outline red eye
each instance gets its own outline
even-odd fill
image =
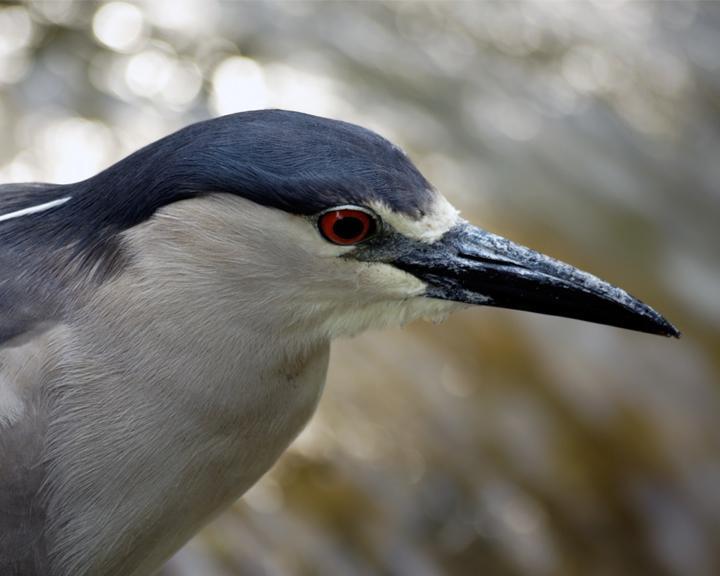
[[[337,209],[325,213],[320,216],[319,223],[320,230],[325,238],[331,242],[341,245],[352,245],[360,242],[370,236],[375,230],[375,221],[370,215],[363,211],[355,209]]]

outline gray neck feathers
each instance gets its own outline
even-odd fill
[[[129,231],[122,240],[130,261],[124,272],[104,283],[54,338],[60,352],[59,378],[52,384],[47,453],[48,479],[43,492],[47,508],[49,556],[55,574],[76,576],[85,573],[130,576],[158,566],[200,526],[237,497],[270,467],[313,413],[324,382],[330,343],[320,329],[315,336],[293,330],[298,319],[286,300],[293,294],[274,290],[272,302],[267,292],[267,270],[255,264],[258,255],[237,250],[242,245],[252,252],[252,242],[236,238],[231,248],[227,237],[216,233],[229,208],[216,200],[193,200],[193,219],[183,217],[184,203],[173,204],[153,219]],[[237,228],[239,234],[252,229],[252,222]]]

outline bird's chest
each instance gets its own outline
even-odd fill
[[[235,375],[231,384],[234,388],[222,407],[203,408],[200,403],[184,416],[187,428],[177,423],[182,433],[176,435],[178,442],[175,451],[179,460],[186,464],[175,472],[173,485],[168,489],[166,500],[158,511],[162,519],[144,540],[166,539],[166,545],[149,552],[145,561],[149,564],[159,563],[180,546],[206,522],[244,493],[273,465],[311,417],[318,403],[325,381],[329,349],[325,347],[311,356],[283,364],[275,369],[253,374],[249,371]],[[142,568],[137,574],[145,573]]]
[[[81,552],[76,564],[107,575],[135,576],[151,573],[207,522],[241,495],[269,469],[307,422],[315,409],[324,385],[330,347],[325,345],[291,362],[278,362],[270,369],[266,361],[254,362],[246,356],[215,362],[216,369],[186,365],[183,370],[171,373],[156,365],[152,378],[139,381],[130,372],[124,386],[136,388],[129,405],[120,408],[108,398],[94,404],[93,428],[105,429],[118,425],[118,413],[133,414],[132,420],[123,420],[122,450],[111,453],[98,452],[92,470],[82,470],[82,482],[70,482],[74,478],[65,478],[63,484],[98,486],[93,498],[73,489],[62,497],[63,508],[68,509],[71,502],[73,514],[55,541],[60,550],[68,544],[68,533],[84,532],[84,526],[105,525],[105,531],[84,534]],[[72,475],[81,471],[73,450],[64,460]],[[178,367],[183,364],[167,349],[165,365]],[[95,399],[118,387],[105,384],[95,392]],[[107,501],[97,502],[97,494],[110,496]],[[79,431],[67,430],[76,438]]]
[[[240,388],[220,411],[216,408],[205,414],[196,406],[193,416],[188,416],[189,430],[177,436],[179,442],[175,451],[186,464],[173,474],[174,479],[158,512],[160,522],[139,542],[165,540],[164,544],[145,553],[143,564],[149,568],[160,564],[204,524],[248,489],[271,467],[312,416],[323,388],[329,351],[325,348],[312,357],[262,374],[239,374],[236,385]],[[141,566],[134,574],[145,574],[146,568]]]
[[[314,412],[324,386],[328,360],[328,348],[324,347],[310,356],[283,363],[274,368],[253,374],[237,374],[233,390],[221,407],[215,407],[205,412],[193,407],[197,425],[210,433],[208,441],[217,443],[220,466],[225,466],[228,483],[254,481],[272,465],[276,459],[302,429]]]

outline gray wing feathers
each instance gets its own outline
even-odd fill
[[[38,492],[44,476],[44,472],[37,459],[44,434],[44,426],[41,418],[30,416],[10,427],[0,429],[0,575],[5,576],[49,576],[44,541],[43,529],[45,522],[44,509],[38,497]]]
[[[33,388],[35,383],[24,380],[38,378],[42,370],[26,370],[19,376],[13,356],[19,353],[17,348],[51,325],[60,321],[67,293],[63,288],[61,276],[53,272],[52,262],[57,261],[58,247],[47,241],[58,221],[49,214],[34,214],[0,221],[0,396],[4,386],[12,388],[19,384],[24,390]],[[42,402],[39,398],[25,398],[25,411],[21,418],[9,424],[0,417],[0,576],[49,576],[44,540],[45,511],[38,495],[44,478],[42,454],[46,424]],[[47,201],[57,194],[55,187],[41,184],[0,185],[0,216]]]
[[[59,223],[49,210],[47,214],[36,214],[0,221],[0,346],[27,333],[33,333],[40,328],[58,321],[63,307],[63,288],[56,269],[58,248],[49,244],[47,240],[49,231]],[[43,203],[58,195],[57,187],[45,184],[11,184],[0,186],[0,216],[31,206]]]
[[[9,261],[6,255],[2,254],[2,246],[0,248],[0,346],[10,341],[30,335],[39,329],[58,320],[61,308],[53,299],[48,286],[39,285],[37,278],[27,274],[23,269],[14,262]]]

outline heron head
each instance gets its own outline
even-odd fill
[[[223,281],[222,290],[230,298],[234,287],[242,298],[252,292],[254,300],[287,313],[299,327],[314,325],[331,337],[423,317],[438,318],[461,306],[474,305],[503,307],[567,317],[658,334],[677,336],[676,329],[654,310],[622,290],[576,268],[473,226],[429,183],[399,148],[371,131],[352,124],[286,111],[261,111],[225,117],[195,125],[158,144],[164,169],[158,174],[146,169],[154,190],[192,201],[172,204],[157,216],[178,220],[186,247],[200,267]]]

